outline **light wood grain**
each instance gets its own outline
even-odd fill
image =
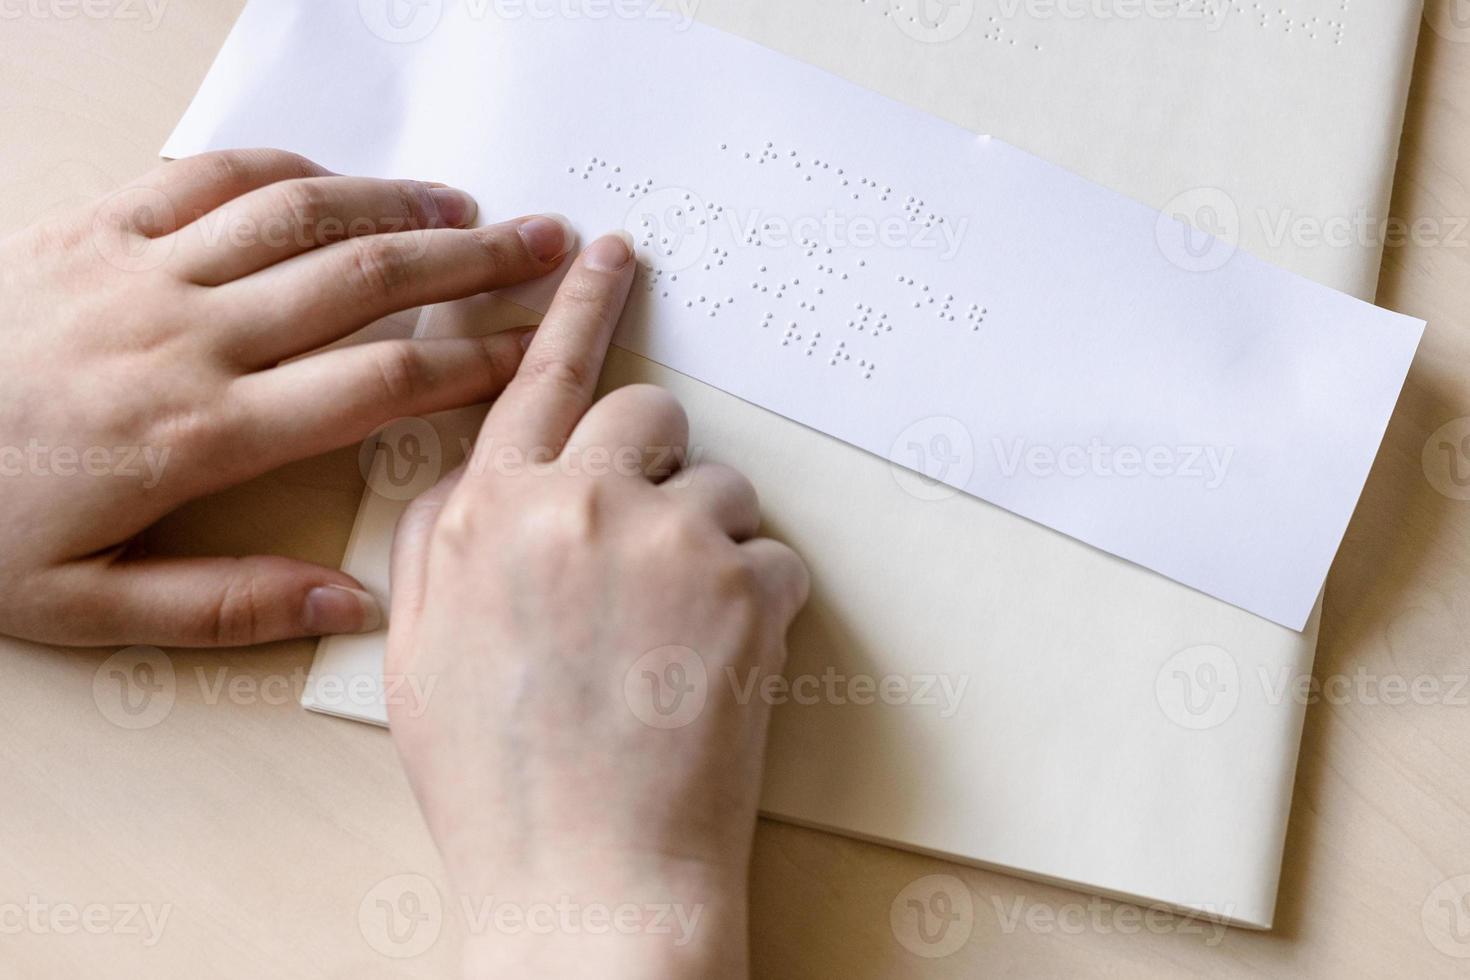
[[[1470,45],[1424,28],[1393,204],[1396,217],[1428,220],[1441,240],[1388,248],[1379,301],[1432,324],[1329,585],[1316,676],[1353,681],[1349,694],[1308,712],[1275,932],[1258,934],[1160,918],[1144,929],[1126,908],[1074,893],[791,827],[762,824],[753,868],[753,939],[758,976],[775,978],[978,977],[1446,977],[1470,975],[1470,961],[1445,954],[1430,939],[1457,925],[1470,948],[1470,888],[1434,890],[1470,868],[1470,691],[1453,688],[1470,668],[1470,504],[1438,493],[1427,478],[1421,454],[1432,432],[1470,412],[1470,233],[1460,223],[1470,212]],[[404,961],[377,953],[359,923],[358,907],[373,886],[398,874],[441,874],[384,733],[303,713],[294,701],[313,649],[310,643],[176,657],[177,701],[159,725],[133,732],[111,723],[93,693],[94,675],[111,651],[78,654],[0,640],[4,789],[0,804],[0,907],[35,901],[79,906],[141,903],[170,914],[157,945],[117,930],[100,935],[0,931],[0,977],[447,977],[456,971],[453,923],[426,954]],[[0,21],[0,232],[99,194],[149,167],[239,10],[240,0],[170,5],[155,30],[145,20],[20,18]],[[351,451],[295,466],[175,516],[153,534],[156,547],[191,552],[268,550],[337,563],[362,486]],[[936,873],[965,881],[976,903],[972,936],[959,952],[922,960],[901,946],[889,926],[890,903],[912,881]],[[1437,704],[1392,704],[1392,679],[1445,678]],[[1463,899],[1460,921],[1439,898]]]

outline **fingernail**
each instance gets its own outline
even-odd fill
[[[428,192],[437,209],[440,222],[444,227],[461,227],[469,224],[473,219],[477,211],[477,205],[473,198],[463,191],[446,187],[431,187]]]
[[[575,240],[575,234],[566,218],[555,214],[547,214],[533,217],[520,223],[518,230],[529,251],[540,261],[549,263],[562,257],[570,251]]]
[[[381,608],[375,598],[365,591],[339,586],[324,586],[312,589],[306,597],[303,620],[308,631],[315,635],[327,635],[369,633],[379,629],[383,620]]]
[[[523,330],[519,338],[519,341],[523,351],[528,349],[534,341],[538,327],[532,327]]]
[[[633,257],[634,245],[632,236],[626,231],[620,231],[600,238],[590,245],[583,256],[583,263],[587,268],[601,272],[615,272],[624,268]]]

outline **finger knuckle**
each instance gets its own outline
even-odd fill
[[[326,172],[319,164],[300,154],[287,150],[269,148],[255,151],[246,151],[256,153],[260,161],[274,170],[290,176],[308,177],[321,175]]]
[[[426,185],[417,182],[399,181],[392,184],[392,203],[393,213],[387,213],[381,216],[385,227],[391,230],[403,230],[429,227],[430,216],[435,214],[436,210],[430,202]]]
[[[599,310],[608,305],[612,294],[610,286],[599,277],[574,272],[565,279],[557,297],[578,307]]]
[[[545,519],[553,541],[553,550],[560,551],[585,545],[597,538],[602,525],[602,516],[607,504],[605,488],[598,481],[585,480],[572,482],[556,503],[548,509]]]
[[[751,480],[740,471],[724,464],[707,464],[710,470],[709,475],[712,482],[717,482],[726,487],[739,503],[747,505],[758,510],[759,506],[757,490]]]
[[[473,231],[469,233],[483,252],[489,269],[504,271],[525,268],[533,262],[531,255],[518,233],[501,226],[493,226]]]
[[[755,646],[756,639],[763,634],[762,624],[767,621],[768,613],[765,607],[763,588],[759,572],[748,562],[741,559],[732,551],[729,557],[714,564],[713,591],[725,627],[737,641],[736,646],[742,650],[749,650]]]
[[[320,176],[326,172],[320,166],[296,153],[273,149],[233,149],[207,153],[174,164],[181,174],[190,171],[196,172],[202,182],[239,193],[261,183],[262,176],[267,174],[281,180],[289,180]]]
[[[655,524],[652,535],[658,553],[679,562],[699,561],[709,557],[712,545],[718,545],[719,541],[712,524],[704,517],[681,507],[668,507]],[[726,556],[717,556],[711,560],[711,566],[716,572],[716,579],[723,592],[723,575]]]
[[[588,370],[580,364],[558,357],[547,357],[533,360],[522,365],[518,379],[535,388],[575,395],[579,395],[587,390],[591,382]]]
[[[481,522],[479,515],[483,506],[460,492],[455,492],[443,505],[433,522],[430,538],[432,548],[454,554],[462,554],[465,548],[478,548],[481,535]]]
[[[810,570],[804,559],[794,550],[783,543],[775,542],[773,547],[774,563],[780,574],[779,593],[799,608],[803,607],[810,597],[811,585]]]
[[[261,598],[255,576],[242,572],[230,579],[210,606],[203,632],[216,646],[235,647],[249,645],[259,634],[259,626],[262,619]]]
[[[687,413],[681,401],[669,390],[660,386],[649,384],[635,384],[622,389],[623,396],[651,419],[664,424],[661,428],[677,428],[687,424]]]
[[[759,571],[750,563],[739,558],[731,548],[731,554],[714,564],[714,579],[717,593],[727,601],[754,603],[762,593],[762,583]]]
[[[186,407],[163,407],[129,402],[134,419],[134,431],[147,431],[147,445],[176,455],[197,458],[212,456],[228,441],[225,423],[221,412],[200,407],[196,403]]]
[[[422,356],[411,341],[379,347],[376,353],[374,365],[382,397],[388,404],[399,405],[411,403],[428,389],[430,381]]]
[[[238,183],[255,183],[264,172],[283,180],[299,179],[322,176],[327,172],[313,161],[294,152],[272,148],[222,151],[221,155],[227,158],[227,163],[230,167],[230,176]]]
[[[348,259],[347,278],[350,286],[369,299],[390,299],[406,289],[411,279],[411,257],[402,247],[392,242],[370,237],[354,240]]]
[[[501,387],[513,376],[520,364],[521,356],[518,340],[502,335],[494,335],[484,339],[473,346],[477,362],[478,373],[485,386],[495,390]]]
[[[527,585],[537,589],[555,589],[564,584],[568,574],[585,564],[588,555],[596,548],[604,529],[603,517],[606,503],[601,490],[593,481],[569,481],[536,495],[535,499],[522,501],[515,524],[503,529],[502,554],[511,557]]]
[[[465,548],[480,548],[479,543],[484,536],[484,525],[481,516],[485,509],[484,501],[479,501],[461,491],[455,491],[444,504],[434,521],[434,528],[428,538],[435,550],[444,550],[454,554],[461,554]]]
[[[246,184],[253,169],[249,163],[250,158],[247,152],[226,150],[207,154],[190,161],[186,165],[199,171],[201,182],[229,190],[242,187]]]
[[[311,181],[284,183],[279,193],[280,197],[279,210],[290,218],[293,227],[304,233],[303,238],[311,237],[334,213],[333,195],[321,184]]]

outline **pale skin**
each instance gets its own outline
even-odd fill
[[[594,386],[636,268],[626,235],[604,235],[578,255],[541,327],[470,340],[399,340],[320,350],[388,314],[522,283],[557,270],[576,243],[559,218],[533,215],[476,227],[476,204],[464,193],[436,185],[337,176],[292,154],[258,149],[168,163],[95,207],[0,241],[0,392],[0,490],[9,517],[0,530],[0,633],[69,646],[227,647],[380,628],[384,613],[356,580],[336,570],[281,557],[175,558],[143,554],[135,543],[149,526],[186,503],[298,460],[361,441],[388,420],[494,401],[471,460],[408,510],[395,541],[387,675],[416,677],[427,699],[389,703],[394,740],[454,889],[470,900],[562,909],[553,929],[475,928],[464,947],[465,976],[582,977],[713,977],[746,976],[746,880],[769,710],[759,697],[740,704],[724,675],[780,672],[788,627],[808,596],[807,571],[791,550],[762,536],[756,491],[736,471],[706,463],[671,471],[667,449],[687,446],[688,423],[678,402],[661,389],[637,385],[595,401]],[[639,708],[643,678],[688,678],[691,667],[707,678],[699,711],[672,726]],[[591,469],[568,462],[632,447],[659,467]],[[514,447],[543,465],[511,468],[493,463],[489,447]],[[603,927],[602,909],[625,917]]]

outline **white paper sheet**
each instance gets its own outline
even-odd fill
[[[285,145],[344,172],[439,178],[474,192],[488,217],[559,209],[587,233],[624,224],[639,238],[646,267],[617,343],[698,379],[1296,630],[1306,622],[1355,504],[1424,327],[1277,269],[1003,143],[971,134],[765,49],[674,17],[494,17],[469,4],[447,6],[434,31],[409,43],[350,3],[253,0],[165,152],[174,156],[234,145]],[[542,310],[554,282],[511,295]]]

